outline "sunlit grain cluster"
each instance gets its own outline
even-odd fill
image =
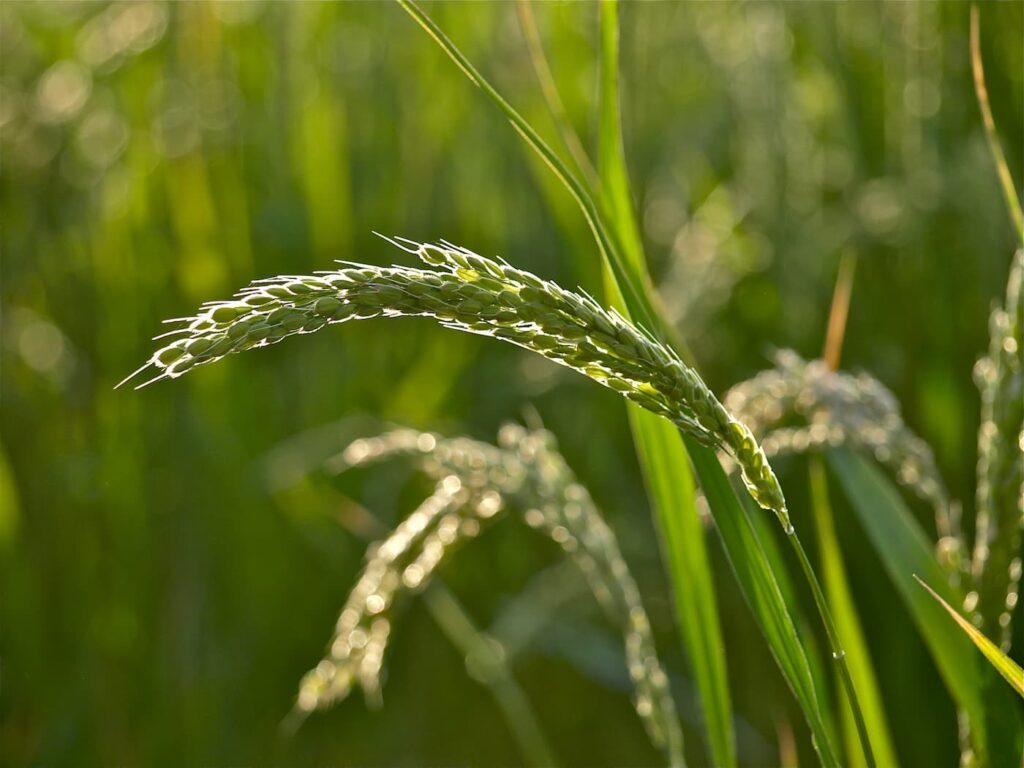
[[[962,546],[958,506],[951,501],[928,445],[905,426],[896,397],[875,378],[863,372],[855,374],[831,371],[823,360],[805,361],[790,350],[776,353],[775,367],[733,387],[724,398],[725,405],[759,437],[768,457],[846,446],[865,451],[893,472],[899,482],[931,506],[934,510],[941,556],[955,578],[963,565]]]
[[[369,549],[367,563],[340,616],[328,655],[301,682],[298,709],[309,712],[346,696],[358,684],[372,701],[379,697],[381,666],[391,627],[391,608],[401,595],[425,588],[435,571],[458,544],[471,537],[510,508],[520,511],[528,525],[546,534],[563,549],[583,573],[592,592],[607,616],[623,633],[626,663],[635,691],[634,705],[654,742],[662,747],[674,764],[680,761],[682,738],[666,675],[657,657],[650,624],[636,584],[620,552],[614,534],[602,518],[585,488],[579,484],[559,453],[551,434],[507,424],[500,432],[497,446],[465,438],[445,438],[434,434],[402,429],[356,441],[328,465],[337,470],[398,456],[412,456],[424,472],[438,482],[435,491],[382,542]]]
[[[723,447],[735,457],[750,495],[763,507],[774,511],[787,531],[790,527],[784,496],[761,448],[745,425],[733,418],[698,376],[672,349],[584,293],[571,292],[534,275],[446,243],[431,245],[406,242],[408,250],[439,271],[394,266],[387,268],[359,264],[310,276],[283,276],[255,282],[230,301],[206,304],[195,317],[181,318],[182,327],[165,335],[178,337],[155,352],[142,370],[152,367],[159,372],[153,380],[178,377],[193,368],[234,353],[275,343],[292,335],[314,332],[329,324],[376,317],[423,316],[435,318],[446,327],[500,339],[538,353],[583,374],[668,420],[708,445]]]

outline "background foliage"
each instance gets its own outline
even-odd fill
[[[405,320],[324,333],[229,361],[138,393],[111,388],[147,355],[160,322],[264,275],[326,268],[333,258],[410,261],[370,235],[372,229],[423,239],[445,237],[565,284],[600,290],[591,239],[571,202],[495,111],[399,9],[385,4],[5,3],[0,9],[0,185],[3,340],[0,486],[0,754],[9,764],[508,764],[521,758],[498,710],[419,602],[411,605],[396,629],[380,713],[354,697],[287,736],[279,730],[301,674],[318,658],[360,564],[364,545],[351,531],[360,504],[389,523],[409,510],[423,486],[402,465],[294,481],[295,467],[310,466],[374,424],[350,419],[361,415],[490,440],[501,422],[536,410],[613,525],[638,579],[673,678],[693,761],[704,755],[691,678],[675,642],[669,597],[622,406],[615,396],[524,352]],[[840,254],[860,256],[844,365],[869,369],[897,393],[910,427],[930,441],[954,496],[972,499],[978,405],[970,367],[987,346],[987,309],[1002,292],[1013,243],[971,90],[965,4],[819,6],[760,4],[631,4],[622,10],[625,140],[653,273],[716,392],[764,367],[773,345],[818,354]],[[569,766],[656,762],[632,709],[614,634],[581,592],[512,663],[560,759]],[[838,531],[900,755],[929,765],[955,765],[955,719],[952,705],[867,541],[837,502]],[[802,721],[711,537],[742,763],[774,762],[778,730],[791,727],[809,759]],[[442,577],[482,627],[508,614],[523,589],[567,579],[556,548],[509,520],[462,553]],[[549,128],[512,5],[483,3],[429,8],[459,45],[537,125]],[[560,2],[536,7],[542,35],[571,118],[589,142],[596,112],[597,8]],[[1014,174],[1024,166],[1024,14],[1019,3],[982,8],[982,43],[994,112]],[[797,525],[806,514],[806,471],[797,460],[779,465]],[[913,727],[917,721],[947,724],[944,732]],[[929,512],[907,499],[930,530]]]

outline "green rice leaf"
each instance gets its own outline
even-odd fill
[[[635,217],[623,142],[619,90],[619,36],[617,0],[602,0],[600,5],[601,21],[600,46],[601,58],[600,109],[598,163],[601,185],[603,208],[612,224],[613,232],[637,281],[641,283],[649,282],[638,224]]]
[[[702,527],[695,501],[695,488],[687,453],[677,429],[663,420],[635,406],[629,408],[632,430],[651,503],[674,598],[676,615],[684,645],[700,694],[711,758],[715,765],[732,766],[736,764],[734,736],[724,650],[711,571]]]
[[[843,640],[849,668],[860,703],[869,739],[879,765],[895,767],[898,763],[880,693],[864,634],[851,594],[834,525],[834,517],[828,495],[828,483],[824,466],[819,457],[813,455],[810,460],[811,495],[824,585],[838,630]],[[851,767],[864,765],[865,761],[848,703],[840,690],[847,756]]]
[[[744,507],[784,601],[789,608],[807,660],[823,722],[833,744],[838,743],[836,726],[827,673],[829,667],[805,612],[801,610],[798,594],[782,551],[776,538],[778,529],[771,518],[758,512],[756,506],[748,503],[740,493],[737,497]]]
[[[983,765],[1017,768],[1020,764],[1020,750],[1024,731],[1018,707],[1004,686],[989,686],[965,636],[948,632],[948,620],[942,607],[915,584],[915,575],[935,586],[936,592],[948,602],[960,602],[934,557],[932,545],[891,483],[868,461],[848,451],[836,450],[828,454],[829,465],[837,476],[853,509],[866,532],[926,644],[953,699],[970,720],[973,745]]]
[[[787,607],[774,572],[747,513],[737,498],[713,451],[687,438],[687,447],[716,524],[728,558],[745,598],[753,612],[775,658],[799,704],[811,729],[814,743],[823,766],[836,766],[840,764],[833,747],[826,721],[823,715],[805,650]]]
[[[710,756],[714,764],[727,768],[737,765],[725,655],[712,576],[695,497],[695,489],[686,449],[677,429],[637,407],[630,407],[630,423],[672,586],[677,617],[687,657],[690,661],[700,694]],[[601,107],[599,131],[599,171],[604,203],[603,211],[615,240],[621,248],[633,280],[646,287],[650,284],[631,195],[621,130],[618,84],[618,14],[616,2],[601,2]],[[608,281],[608,293],[614,296],[616,286]]]
[[[924,581],[915,575],[914,577],[942,606],[951,616],[989,662],[1020,696],[1024,699],[1024,670],[1005,654],[990,640],[965,619]]]

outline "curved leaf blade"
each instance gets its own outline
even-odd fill
[[[663,420],[632,405],[629,409],[630,420],[662,547],[663,558],[672,584],[676,617],[701,698],[712,762],[723,767],[736,765],[734,736],[724,652],[713,581],[702,527],[696,504],[695,487],[686,450],[677,430]]]
[[[949,614],[989,662],[1020,696],[1024,699],[1024,670],[1005,654],[990,640],[965,619],[924,581],[915,575],[914,577]]]
[[[948,620],[942,607],[917,586],[915,574],[932,584],[947,602],[960,602],[934,557],[930,542],[891,483],[868,461],[849,451],[835,450],[828,453],[828,462],[844,489],[851,506],[865,530],[931,654],[945,683],[958,707],[966,713],[971,725],[972,742],[983,764],[1019,768],[1024,729],[1018,709],[1004,686],[992,687],[981,669],[966,636],[948,633]]]
[[[828,483],[821,457],[813,456],[810,465],[811,495],[824,585],[837,627],[842,638],[852,679],[858,694],[869,738],[879,766],[899,766],[881,698],[880,689],[871,660],[862,626],[854,604],[834,524],[834,516],[829,499]],[[844,726],[849,759],[852,765],[865,765],[865,760],[859,742],[848,703],[843,700]]]
[[[683,644],[698,686],[711,760],[723,768],[736,766],[736,751],[725,657],[712,576],[702,527],[696,504],[695,488],[686,449],[677,428],[636,407],[629,407],[630,422],[671,584]],[[601,61],[601,105],[599,131],[599,171],[602,188],[602,214],[613,237],[623,253],[633,280],[653,295],[633,206],[621,129],[618,45],[619,39],[618,8],[615,0],[603,0],[600,7]],[[619,287],[606,279],[608,296],[615,296]]]
[[[737,498],[713,451],[686,437],[687,447],[714,518],[728,558],[743,593],[785,678],[803,711],[811,730],[814,743],[823,765],[831,767],[840,765],[832,744],[828,728],[820,707],[807,657],[773,571],[746,511]]]

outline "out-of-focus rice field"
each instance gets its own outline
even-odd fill
[[[503,421],[543,422],[606,516],[640,585],[681,714],[691,764],[706,760],[695,684],[678,642],[670,595],[624,409],[615,395],[528,352],[443,330],[425,320],[375,320],[294,340],[137,391],[112,387],[146,359],[162,323],[260,277],[330,268],[334,259],[413,263],[371,231],[427,240],[445,238],[548,278],[600,294],[601,277],[590,233],[571,200],[500,114],[398,7],[385,3],[246,3],[8,2],[0,5],[0,257],[3,364],[0,379],[0,762],[6,765],[516,765],[524,757],[480,673],[444,635],[421,600],[410,602],[393,631],[380,710],[355,695],[290,732],[282,727],[302,674],[318,660],[363,561],[366,514],[392,527],[422,499],[426,481],[401,461],[333,476],[320,463],[355,437],[395,424],[492,440]],[[868,369],[898,395],[908,425],[930,443],[953,497],[974,499],[978,395],[970,371],[988,344],[987,312],[1003,293],[1014,244],[972,88],[966,3],[911,4],[669,3],[623,5],[621,55],[625,146],[651,270],[664,304],[716,393],[764,368],[776,347],[819,355],[840,257],[859,257],[843,366]],[[509,519],[465,549],[439,575],[480,629],[516,632],[529,614],[543,618],[506,659],[560,760],[566,766],[656,765],[660,760],[633,711],[618,638],[553,544]],[[899,753],[907,765],[954,766],[957,755],[955,708],[864,534],[837,499],[837,528]],[[742,765],[777,765],[780,739],[793,738],[803,764],[815,761],[803,719],[750,616],[715,537],[709,535]],[[425,6],[447,33],[546,137],[555,138],[512,3],[438,3]],[[538,3],[533,9],[566,110],[588,149],[595,141],[598,77],[596,4]],[[1020,3],[982,6],[982,50],[995,121],[1018,185],[1024,166],[1024,14]],[[804,462],[777,464],[797,524],[810,525]],[[907,498],[927,530],[927,506]]]

